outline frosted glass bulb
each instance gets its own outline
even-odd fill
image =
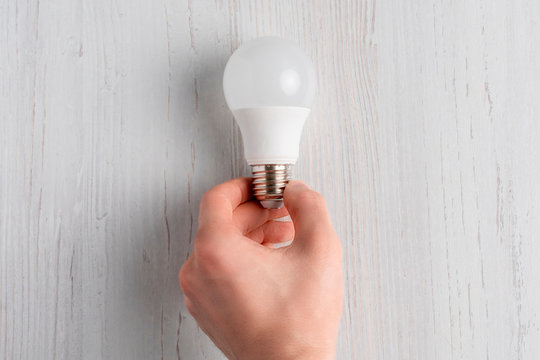
[[[248,42],[235,51],[226,65],[223,81],[224,93],[228,105],[234,115],[242,133],[246,161],[252,166],[253,178],[253,190],[256,197],[265,208],[278,208],[282,206],[283,190],[291,178],[292,166],[298,158],[299,146],[303,125],[309,113],[316,91],[316,77],[312,62],[302,50],[293,42],[275,37],[262,37]]]

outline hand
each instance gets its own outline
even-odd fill
[[[341,244],[334,231],[323,197],[298,181],[293,181],[286,187],[284,195],[285,208],[274,210],[263,209],[255,200],[249,201],[251,181],[247,178],[239,178],[217,186],[204,195],[201,202],[198,229],[193,252],[180,271],[179,278],[185,297],[186,306],[201,328],[229,359],[330,359],[335,357],[336,343],[343,298],[343,283],[341,263]],[[273,244],[290,240],[294,235],[294,241],[288,246],[274,249]],[[287,215],[287,209],[294,223],[272,220]]]

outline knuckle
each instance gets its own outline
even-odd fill
[[[326,206],[326,203],[324,197],[319,193],[315,191],[311,190],[297,194],[297,201],[301,202],[307,205],[315,206],[319,207],[324,206]]]
[[[188,311],[192,316],[195,316],[196,312],[195,310],[196,310],[192,302],[186,298],[185,299],[185,304],[186,308]]]
[[[194,253],[196,257],[199,264],[211,263],[215,261],[219,256],[218,251],[215,246],[207,241],[202,242],[195,243],[194,249]]]
[[[229,259],[226,253],[222,247],[224,247],[216,242],[205,242],[195,247],[194,253],[197,259],[197,262],[201,269],[207,273],[228,272],[231,266]]]
[[[210,205],[217,199],[218,199],[224,195],[224,192],[221,186],[222,185],[217,185],[204,193],[201,198],[201,203],[202,203]]]
[[[180,270],[178,275],[179,279],[180,286],[184,293],[191,293],[191,273],[187,264],[185,264]]]
[[[339,239],[333,230],[330,230],[326,232],[322,231],[315,235],[312,234],[308,236],[316,237],[315,241],[310,242],[309,246],[307,250],[313,258],[321,260],[325,262],[329,261],[332,262],[342,262],[342,247],[341,243]]]
[[[314,217],[322,216],[326,211],[327,207],[326,202],[323,196],[317,192],[312,190],[308,190],[297,194],[294,200],[294,205],[289,210],[291,217],[295,218],[297,216],[302,212],[310,211],[308,212]]]
[[[327,258],[333,257],[333,253],[334,251],[333,247],[331,243],[331,239],[327,236],[322,235],[320,239],[312,244],[311,245],[311,254],[318,258],[326,259]]]
[[[201,207],[206,206],[210,204],[211,204],[212,200],[212,190],[209,190],[202,195],[200,203],[201,203]]]

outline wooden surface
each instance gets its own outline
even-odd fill
[[[218,359],[223,358],[185,310],[176,274],[192,248],[200,195],[216,183],[248,173],[237,128],[222,95],[221,78],[226,59],[242,42],[261,35],[280,35],[297,41],[316,62],[320,91],[303,136],[297,174],[326,196],[344,248],[346,295],[339,339],[338,359],[539,359],[540,349],[540,4],[537,0],[427,1],[288,1],[0,0],[0,359]]]

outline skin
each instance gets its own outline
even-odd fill
[[[180,284],[184,294],[186,307],[201,328],[229,359],[335,359],[336,344],[343,299],[342,250],[340,242],[333,228],[324,198],[300,181],[293,181],[285,188],[284,199],[285,207],[278,210],[263,209],[250,195],[251,179],[238,178],[217,186],[205,193],[201,201],[198,232],[195,240],[193,252],[181,269],[179,275]],[[274,249],[274,243],[281,243],[294,238],[292,245]],[[272,221],[290,214],[292,222]]]

